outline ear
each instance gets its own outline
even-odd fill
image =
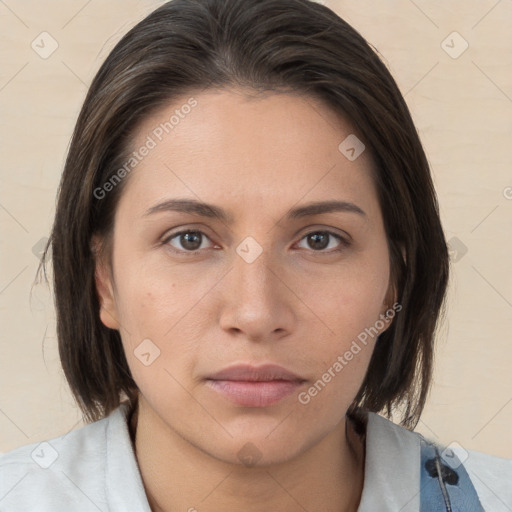
[[[381,312],[383,314],[397,302],[398,298],[397,292],[394,285],[390,280],[387,292],[384,300]],[[400,248],[404,264],[408,263],[407,262],[407,256],[405,248],[401,244]]]
[[[91,250],[94,256],[95,264],[95,281],[97,293],[100,304],[100,319],[105,326],[112,329],[119,329],[118,313],[115,301],[113,281],[109,265],[104,259],[101,253],[101,247],[102,241],[98,236],[94,235],[91,242]]]
[[[389,329],[393,321],[395,308],[393,306],[396,301],[396,295],[393,284],[390,281],[386,295],[381,307],[380,314],[376,322],[376,323],[380,321],[383,324],[381,329],[379,327],[379,336],[384,332]]]
[[[385,298],[382,304],[382,307],[380,313],[385,315],[387,311],[391,308],[396,301],[396,293],[394,288],[393,283],[390,282],[389,285]]]
[[[394,312],[402,310],[401,305],[397,304],[398,299],[398,295],[394,283],[390,280],[387,292],[384,300],[382,306],[380,313],[387,317],[386,312],[392,310],[389,314],[390,316],[386,322],[386,326],[381,332],[381,333],[388,329],[392,323],[395,315]],[[405,264],[406,262],[406,252],[404,247],[401,247],[401,253]],[[395,308],[395,303],[397,305]],[[393,314],[391,317],[391,312]]]

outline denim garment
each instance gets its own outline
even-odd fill
[[[420,505],[420,512],[485,512],[481,504],[476,491],[462,462],[452,449],[435,444],[421,436]]]

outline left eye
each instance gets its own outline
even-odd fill
[[[315,252],[320,252],[327,248],[333,248],[329,242],[329,238],[335,238],[338,242],[338,249],[334,250],[339,250],[345,246],[349,245],[349,242],[339,235],[328,231],[316,231],[306,234],[300,241],[304,240],[313,248]],[[325,252],[331,252],[330,250]]]

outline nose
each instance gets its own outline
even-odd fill
[[[222,289],[222,309],[220,317],[220,324],[222,329],[240,337],[244,337],[252,341],[274,341],[290,334],[295,329],[296,315],[294,308],[299,301],[287,281],[287,272],[275,261],[271,261],[268,251],[264,250],[252,261],[235,253],[232,267],[224,279]]]

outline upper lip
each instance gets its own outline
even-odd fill
[[[276,380],[299,381],[305,380],[292,372],[278,365],[272,364],[268,364],[257,366],[242,364],[230,366],[208,377],[211,380],[249,381],[271,381]]]

